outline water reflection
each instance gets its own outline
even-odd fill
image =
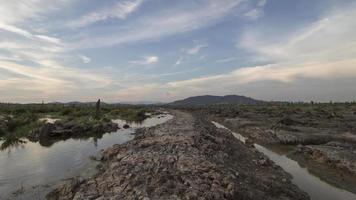
[[[155,116],[144,121],[140,125],[136,123],[128,123],[132,128],[126,129],[120,129],[116,132],[103,134],[99,137],[95,137],[76,139],[69,139],[47,144],[22,140],[26,142],[8,149],[4,151],[0,151],[0,199],[37,199],[41,198],[63,180],[76,176],[93,176],[97,162],[88,158],[100,154],[101,150],[109,147],[115,144],[121,144],[134,138],[133,134],[136,128],[153,126],[158,124],[163,123],[172,118],[171,114],[170,115]],[[125,123],[129,122],[119,121]]]
[[[296,185],[302,190],[308,193],[312,200],[334,200],[338,199],[347,200],[356,200],[356,195],[352,193],[342,189],[333,186],[322,180],[314,174],[310,173],[305,166],[301,166],[295,161],[289,158],[283,153],[286,149],[277,148],[277,153],[258,144],[254,144],[254,147],[260,152],[264,154],[281,167],[293,177],[292,182]],[[245,138],[241,135],[232,131],[224,126],[216,122],[211,122],[218,128],[222,128],[227,130],[233,134],[236,138],[244,142]],[[290,146],[286,147],[290,149]]]
[[[19,138],[13,137],[8,137],[1,143],[0,147],[0,151],[6,150],[7,149],[11,147],[20,147],[22,145],[27,143],[28,142],[24,140]]]

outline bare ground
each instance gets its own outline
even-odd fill
[[[211,123],[191,114],[178,111],[171,111],[175,118],[167,123],[152,128],[139,130],[134,140],[122,145],[116,145],[103,153],[103,162],[101,170],[95,177],[87,180],[81,180],[75,179],[50,193],[46,198],[51,199],[144,199],[250,199],[258,200],[281,199],[310,199],[307,195],[290,182],[291,177],[279,167],[255,149],[246,146],[235,138],[228,132],[216,128]]]

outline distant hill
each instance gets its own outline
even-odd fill
[[[263,103],[263,101],[257,100],[254,99],[249,97],[236,95],[218,96],[207,95],[203,96],[199,96],[191,97],[181,100],[176,101],[171,103],[173,105],[203,105],[222,104],[245,104],[254,105]]]
[[[123,102],[113,103],[109,103],[101,101],[101,104],[104,105],[156,105],[163,104],[163,103],[155,101],[135,101],[137,102],[131,101]],[[96,102],[85,102],[74,101],[70,102],[51,102],[47,104],[65,105],[82,105],[95,106],[96,104]]]
[[[134,105],[150,105],[163,104],[163,103],[156,101],[122,101],[124,102],[120,102],[119,104],[123,104]]]

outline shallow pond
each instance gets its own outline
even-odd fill
[[[308,193],[312,200],[356,200],[356,195],[352,193],[329,184],[308,171],[307,167],[302,167],[295,161],[289,158],[284,154],[284,150],[278,150],[268,149],[258,144],[254,144],[255,148],[259,151],[264,154],[281,167],[293,177],[292,182],[296,185],[302,190]],[[232,131],[224,126],[216,122],[211,122],[218,128],[223,128],[229,130],[235,137],[245,143],[245,138],[241,135],[237,133]]]
[[[90,156],[95,156],[100,154],[101,150],[110,147],[115,144],[122,144],[134,138],[133,134],[137,128],[154,126],[166,122],[174,117],[166,113],[162,115],[154,116],[145,120],[141,123],[131,123],[121,120],[114,120],[121,128],[125,123],[131,126],[127,129],[122,128],[115,132],[105,134],[100,138],[78,139],[69,139],[64,141],[60,141],[55,143],[49,147],[42,146],[38,143],[34,143],[26,140],[26,143],[0,151],[0,199],[37,199],[44,199],[45,194],[51,190],[57,185],[66,179],[76,176],[81,176],[86,177],[94,175],[97,162],[90,159]]]

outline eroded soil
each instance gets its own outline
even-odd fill
[[[95,177],[85,180],[75,179],[50,193],[47,199],[175,199],[255,199],[309,199],[308,195],[291,183],[291,176],[284,171],[255,149],[245,145],[232,136],[230,132],[218,129],[211,123],[191,114],[172,110],[175,118],[167,123],[148,129],[142,129],[136,134],[135,139],[125,144],[115,146],[106,150],[103,154],[103,163],[100,171]]]
[[[202,109],[200,112],[204,113],[213,119],[238,132],[247,138],[248,143],[257,143],[267,146],[272,145],[289,146],[294,145],[294,150],[289,156],[312,170],[317,172],[318,176],[329,183],[356,193],[356,155],[356,117],[355,106],[352,104],[321,104],[319,105],[277,106],[269,105],[264,106],[236,107],[226,108],[222,106],[216,108]]]

